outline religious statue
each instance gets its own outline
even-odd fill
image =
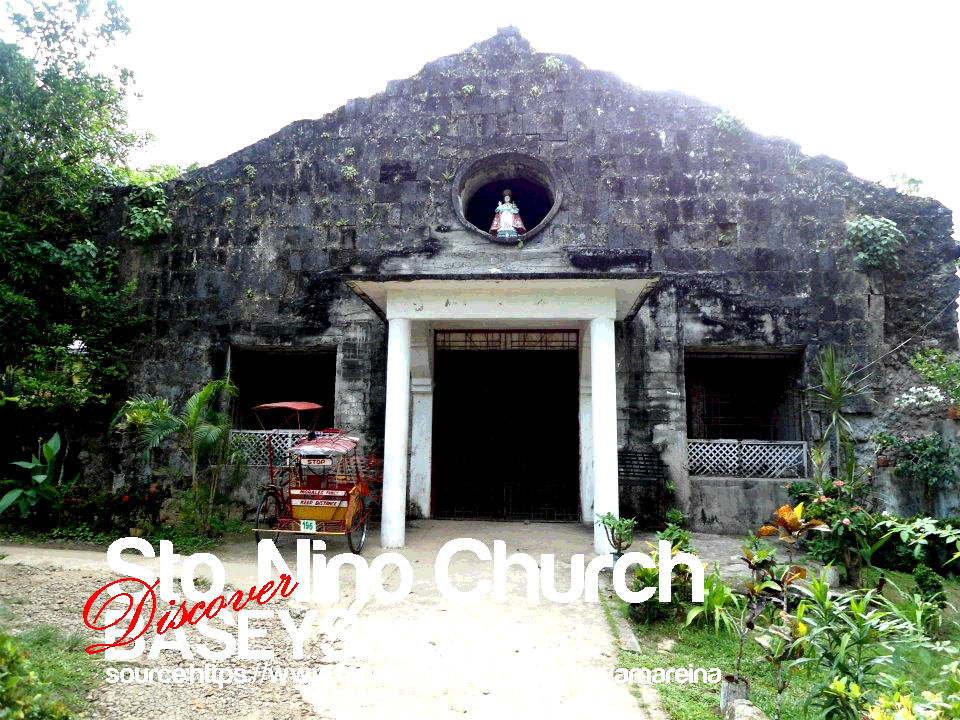
[[[527,231],[521,219],[517,205],[511,199],[511,192],[508,188],[503,191],[504,200],[497,205],[493,221],[489,232],[499,239],[515,239]]]

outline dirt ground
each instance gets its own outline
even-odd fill
[[[610,674],[616,666],[617,647],[600,605],[577,600],[569,604],[525,599],[525,574],[517,567],[508,571],[505,602],[495,602],[492,592],[472,601],[447,600],[436,588],[434,561],[440,548],[452,538],[474,538],[493,550],[493,540],[503,540],[507,553],[555,554],[558,591],[569,587],[570,557],[582,552],[591,560],[592,528],[573,524],[460,521],[418,521],[407,528],[407,547],[400,551],[415,571],[410,595],[398,603],[356,602],[351,570],[342,575],[340,607],[359,611],[338,645],[344,656],[333,661],[318,648],[324,640],[315,624],[303,661],[291,660],[289,639],[276,619],[261,622],[268,634],[251,645],[275,651],[274,665],[317,669],[317,675],[305,682],[226,684],[103,684],[91,694],[90,718],[132,718],[350,718],[377,711],[398,718],[615,717],[653,718],[626,686],[615,684]],[[7,609],[3,625],[15,628],[41,623],[52,624],[95,641],[100,638],[82,625],[81,610],[89,594],[116,576],[107,568],[103,550],[65,550],[26,545],[0,545],[0,606]],[[247,588],[256,583],[256,550],[253,540],[221,546],[215,553],[225,566],[228,587]],[[453,587],[466,590],[493,576],[492,563],[461,552],[449,566]],[[144,656],[128,663],[98,660],[105,668],[186,667],[208,663],[200,657],[182,660],[179,652],[165,650],[153,661]],[[736,540],[705,537],[693,540],[702,559],[731,565],[738,547]],[[298,624],[313,606],[323,613],[332,605],[286,601],[266,606],[287,608]],[[217,666],[254,670],[264,662],[232,658],[219,661]],[[370,562],[382,552],[374,530],[362,555]],[[344,542],[332,538],[324,555],[328,558],[348,551]],[[395,588],[400,572],[387,568],[384,586]],[[295,550],[290,542],[281,549],[293,568]],[[191,643],[203,641],[192,629],[186,633]]]

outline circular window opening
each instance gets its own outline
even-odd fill
[[[516,205],[526,230],[519,238],[525,241],[540,232],[555,215],[560,205],[560,193],[551,170],[546,164],[535,158],[517,153],[498,153],[474,160],[463,167],[456,177],[453,188],[453,203],[459,218],[468,228],[494,241],[515,245],[517,239],[498,238],[489,232],[498,204],[503,201],[504,190],[511,190],[511,199]]]

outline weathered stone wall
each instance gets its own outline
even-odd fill
[[[808,379],[815,371],[814,356],[826,344],[844,345],[862,362],[876,362],[871,379],[874,397],[852,409],[860,435],[892,419],[890,397],[917,380],[902,362],[915,344],[885,355],[915,333],[948,348],[956,347],[956,312],[950,301],[958,295],[950,212],[933,200],[910,198],[853,176],[837,161],[804,156],[792,142],[715,126],[719,109],[680,94],[641,91],[604,72],[589,70],[573,58],[558,55],[559,67],[510,29],[457,55],[436,60],[410,79],[391,82],[384,93],[351,102],[319,120],[300,121],[214,164],[169,184],[174,229],[149,254],[130,250],[124,262],[151,319],[150,340],[139,349],[130,387],[182,397],[202,382],[225,372],[229,345],[284,347],[323,346],[339,348],[336,423],[353,425],[375,444],[381,436],[384,395],[384,324],[340,282],[343,273],[399,274],[655,272],[663,277],[634,320],[618,326],[619,443],[652,445],[662,452],[682,505],[691,510],[685,446],[684,349],[691,346],[802,348]],[[451,201],[451,181],[464,162],[499,150],[527,153],[554,167],[564,201],[551,224],[522,248],[495,244],[459,223]],[[909,239],[899,271],[862,273],[842,246],[845,221],[863,213],[893,218]]]

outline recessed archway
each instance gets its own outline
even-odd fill
[[[558,212],[561,201],[561,193],[551,169],[539,159],[519,153],[507,152],[484,156],[467,163],[456,176],[452,190],[452,201],[459,220],[469,229],[495,241],[499,240],[488,232],[496,207],[505,189],[510,189],[514,200],[520,208],[520,215],[527,229],[523,241],[529,240],[541,231]],[[516,241],[511,239],[503,242],[512,244]]]

